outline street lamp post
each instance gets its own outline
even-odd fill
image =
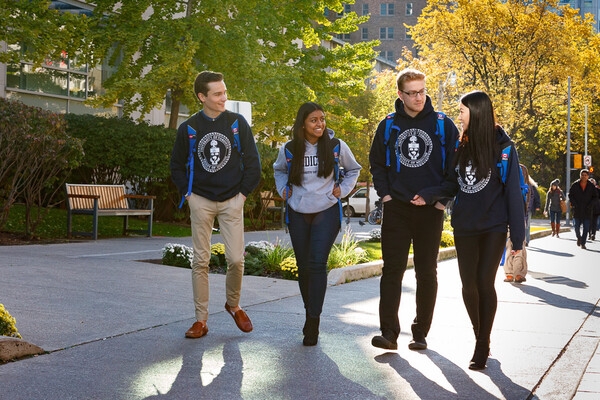
[[[443,103],[444,91],[448,83],[453,87],[455,86],[456,82],[457,75],[454,71],[450,71],[447,75],[445,81],[440,80],[439,82],[438,105],[438,111],[441,112],[443,111]]]

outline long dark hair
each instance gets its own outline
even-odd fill
[[[485,178],[496,163],[496,142],[497,128],[493,106],[491,100],[487,94],[481,91],[474,91],[464,95],[460,100],[463,105],[469,109],[470,116],[467,128],[463,133],[462,138],[457,151],[455,162],[459,167],[461,171],[464,171],[469,161],[471,161],[477,178],[481,179]]]
[[[304,168],[305,141],[304,126],[305,121],[311,113],[318,110],[324,112],[322,106],[314,102],[308,102],[301,105],[298,111],[297,116],[292,129],[291,149],[293,156],[290,169],[289,179],[289,183],[297,186],[301,185]],[[317,177],[327,177],[332,173],[334,161],[331,146],[331,141],[327,129],[324,129],[322,136],[318,139],[317,153],[319,164]]]

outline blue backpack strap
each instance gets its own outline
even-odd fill
[[[193,181],[194,167],[194,149],[196,141],[197,135],[196,131],[189,125],[187,126],[188,130],[189,148],[188,160],[186,165],[188,178],[188,188],[187,193],[183,196],[179,206],[180,209],[182,207],[186,197],[187,196],[191,195]]]
[[[391,133],[392,126],[395,115],[395,113],[391,113],[387,115],[386,120],[386,124],[384,138],[384,145],[386,148],[386,167],[390,167],[390,154],[389,147],[388,145]],[[399,166],[397,166],[397,167],[399,171]]]
[[[287,182],[285,190],[286,195],[285,206],[285,218],[286,226],[289,225],[289,215],[288,202],[291,185],[289,182],[289,178],[291,166],[292,158],[293,160],[293,155],[286,145],[284,148],[285,152],[287,167],[288,182]]]
[[[339,156],[340,154],[340,143],[338,139],[334,147],[333,151],[334,161],[334,172],[335,186],[339,186],[341,182],[340,177]],[[338,198],[339,211],[340,215],[340,224],[343,220],[343,210],[341,200],[341,198]],[[340,227],[341,230],[341,224]]]
[[[445,171],[445,164],[446,156],[445,149],[446,143],[444,123],[445,118],[445,114],[441,112],[437,112],[437,125],[436,134],[441,142],[442,156],[442,170]],[[458,145],[458,141],[457,143],[456,145]]]
[[[506,185],[507,176],[508,172],[508,161],[510,156],[511,150],[511,146],[510,144],[502,150],[501,154],[501,158],[497,165],[500,169],[501,180],[504,185]],[[521,169],[519,166],[519,172],[520,188],[523,198],[525,206],[527,202],[527,194],[529,191],[529,187],[525,182],[523,174]]]

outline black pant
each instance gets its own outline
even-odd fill
[[[319,213],[305,214],[296,212],[289,207],[289,231],[298,269],[298,278],[300,290],[305,308],[309,316],[315,318],[320,316],[327,286],[327,260],[340,228],[340,218],[339,205],[337,204]]]
[[[497,307],[497,298],[494,283],[497,271],[506,244],[507,232],[491,232],[472,236],[455,236],[455,243],[461,280],[463,285],[462,292],[463,298],[467,311],[472,323],[476,339],[489,342],[492,327]]]
[[[416,317],[412,326],[413,335],[418,334],[427,335],[430,329],[437,293],[437,260],[443,224],[443,210],[439,210],[432,206],[416,206],[393,199],[384,203],[384,213],[382,227],[382,253],[384,262],[380,287],[380,302],[379,306],[380,326],[383,336],[395,342],[400,332],[400,326],[398,312],[402,289],[402,280],[406,269],[411,242],[413,243],[414,261],[417,284],[416,297]]]

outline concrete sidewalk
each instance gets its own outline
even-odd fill
[[[15,318],[22,337],[50,353],[0,365],[0,398],[21,399],[349,399],[565,399],[600,399],[600,307],[600,242],[589,243],[587,252],[576,247],[573,233],[563,233],[560,239],[549,237],[533,240],[528,249],[530,272],[524,285],[504,283],[501,269],[497,275],[498,309],[492,337],[492,353],[486,370],[478,373],[467,368],[474,346],[472,330],[462,300],[456,260],[440,261],[438,299],[427,351],[414,352],[407,349],[414,310],[415,279],[412,269],[406,273],[400,316],[403,330],[397,352],[384,352],[369,345],[372,336],[378,333],[379,277],[328,288],[321,325],[319,345],[309,348],[301,346],[304,312],[296,281],[245,276],[241,303],[253,321],[255,329],[250,335],[240,332],[224,309],[224,276],[211,274],[209,334],[198,340],[185,339],[183,334],[194,320],[189,270],[136,261],[159,258],[162,246],[168,242],[186,243],[189,239],[155,238],[128,238],[66,244],[0,247],[0,301]],[[257,232],[246,236],[247,241],[264,239]],[[269,240],[286,237],[264,232]]]

